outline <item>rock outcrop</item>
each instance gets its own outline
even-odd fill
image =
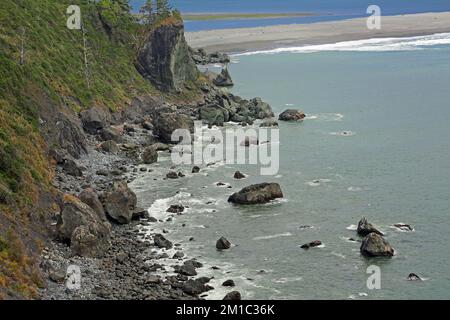
[[[115,221],[120,224],[125,224],[130,223],[133,217],[133,211],[136,207],[137,200],[136,196],[133,191],[129,189],[125,181],[120,181],[114,183],[113,187],[107,192],[104,198],[104,206],[107,213],[109,217]]]
[[[140,74],[150,81],[161,90],[166,92],[175,91],[182,91],[189,82],[193,82],[197,80],[199,76],[199,72],[194,61],[191,56],[190,50],[186,42],[184,35],[184,26],[182,20],[172,16],[161,22],[151,30],[147,36],[147,40],[138,53],[136,67]]]
[[[286,110],[280,114],[278,119],[282,121],[298,121],[303,119],[306,117],[304,113],[302,111],[294,109],[289,109],[287,110]]]
[[[369,223],[365,217],[363,217],[358,223],[357,231],[358,235],[365,237],[366,236],[371,233],[375,233],[381,236],[383,236],[383,233],[376,228],[370,223]]]
[[[109,112],[101,108],[97,107],[92,107],[92,108],[85,110],[80,113],[80,118],[82,122],[83,127],[85,131],[91,134],[96,134],[100,130],[108,126],[111,121],[111,116]]]
[[[279,198],[283,198],[283,194],[280,185],[277,183],[264,183],[260,184],[257,184],[246,187],[230,196],[227,201],[238,204],[259,204],[266,203],[272,200]]]
[[[234,85],[233,81],[229,72],[227,68],[223,68],[221,72],[213,81],[213,82],[216,86],[225,87],[229,87]]]
[[[81,256],[90,257],[101,257],[110,246],[110,225],[89,206],[77,198],[73,196],[66,195],[64,199],[63,209],[57,223],[57,230],[59,238],[64,241],[69,243],[73,253]]]
[[[225,250],[230,248],[231,246],[231,242],[230,244],[229,240],[224,237],[221,237],[221,238],[217,240],[216,245],[216,249],[221,250]]]
[[[363,240],[360,249],[361,254],[368,257],[379,257],[381,256],[390,257],[394,255],[394,250],[386,240],[382,236],[374,232],[367,235]]]

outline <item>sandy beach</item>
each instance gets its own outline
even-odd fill
[[[324,22],[300,25],[300,24],[283,25],[249,28],[212,30],[186,33],[186,38],[189,44],[195,48],[201,47],[210,52],[218,50],[223,52],[232,53],[260,50],[266,50],[283,47],[332,43],[373,38],[390,37],[407,37],[450,32],[450,12],[430,13],[381,17],[381,30],[368,30],[367,25],[367,18],[359,18],[340,21]]]

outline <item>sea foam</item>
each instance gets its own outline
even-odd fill
[[[269,50],[249,52],[237,54],[236,56],[240,56],[260,54],[294,53],[311,53],[327,51],[347,51],[370,52],[403,51],[422,50],[428,47],[442,45],[450,45],[450,33],[440,33],[431,35],[410,37],[388,38],[376,38],[361,40],[338,42],[338,43],[318,45],[309,45],[294,47],[288,47]]]

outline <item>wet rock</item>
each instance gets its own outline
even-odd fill
[[[386,240],[380,235],[374,232],[367,235],[363,240],[360,249],[361,254],[368,257],[374,257],[383,256],[390,257],[394,255],[394,250]]]
[[[222,284],[222,286],[227,287],[233,287],[235,286],[235,282],[232,280],[231,279],[224,281]]]
[[[246,175],[245,175],[239,171],[236,171],[234,175],[234,179],[242,179],[246,178]]]
[[[154,237],[154,244],[159,248],[171,249],[173,246],[172,242],[166,239],[163,235],[159,234],[155,234]]]
[[[272,200],[283,197],[283,192],[282,194],[281,188],[278,183],[262,183],[248,186],[237,192],[233,194],[228,198],[228,202],[231,202],[237,204],[260,204],[269,202]]]
[[[179,177],[177,173],[173,171],[171,171],[166,174],[166,178],[171,179],[178,179]]]
[[[370,223],[369,223],[365,217],[363,217],[358,223],[357,232],[359,235],[364,237],[371,233],[375,233],[381,236],[383,236],[383,233],[376,228]]]
[[[395,224],[393,226],[398,229],[402,231],[414,231],[414,227],[409,224],[399,223]]]
[[[203,280],[199,279],[194,280],[190,279],[192,280],[188,280],[183,284],[182,288],[183,292],[184,292],[190,295],[198,295],[204,292],[206,292],[213,289],[212,287],[205,284]]]
[[[231,247],[231,243],[224,237],[221,237],[216,243],[216,248],[219,250],[225,250],[230,248]]]
[[[200,168],[198,166],[194,166],[192,169],[192,173],[199,173],[200,172]]]
[[[184,253],[180,251],[177,251],[172,258],[175,259],[180,259],[184,257]]]
[[[112,188],[106,193],[104,200],[104,206],[108,215],[114,220],[120,224],[126,224],[131,222],[132,218],[133,211],[136,207],[137,199],[135,194],[132,190],[128,188],[126,181],[120,181],[114,183]]]
[[[148,218],[148,211],[145,209],[137,207],[132,212],[132,220],[137,220],[141,219]]]
[[[414,273],[410,273],[407,278],[408,281],[422,281],[421,277]]]
[[[167,212],[174,213],[180,213],[184,211],[185,210],[184,206],[180,205],[171,205],[167,211]]]
[[[154,163],[158,161],[158,154],[156,150],[153,146],[152,146],[145,148],[143,153],[142,156],[142,160],[144,164],[150,164]]]
[[[236,291],[233,291],[227,294],[226,295],[223,299],[224,300],[233,300],[238,301],[236,300],[241,300],[241,296],[240,292]]]
[[[294,109],[289,109],[284,111],[280,114],[278,119],[282,121],[298,121],[303,119],[306,117],[304,113],[302,111]]]
[[[319,240],[315,240],[315,241],[305,244],[300,247],[303,249],[307,249],[315,247],[322,245],[322,242]]]

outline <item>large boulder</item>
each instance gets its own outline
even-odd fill
[[[172,16],[163,21],[151,29],[147,36],[146,40],[138,53],[136,67],[140,74],[152,82],[155,86],[164,91],[182,91],[188,84],[197,80],[199,76],[199,72],[192,57],[184,36],[184,27],[182,19]]]
[[[75,254],[88,257],[101,257],[110,246],[110,224],[100,216],[89,206],[74,196],[66,195],[64,198],[63,209],[57,221],[57,234],[62,241],[69,243],[72,251]]]
[[[237,192],[231,195],[228,199],[228,201],[233,203],[240,204],[255,204],[266,203],[272,200],[279,198],[283,198],[283,194],[280,185],[277,183],[262,183],[248,186]]]
[[[231,242],[230,244],[229,240],[224,237],[221,237],[221,238],[217,240],[216,245],[216,249],[221,250],[225,250],[230,248],[231,246]]]
[[[223,68],[221,72],[213,81],[213,83],[217,86],[227,87],[232,86],[234,85],[233,81],[229,72],[227,68]]]
[[[105,212],[102,204],[96,192],[91,188],[88,188],[84,190],[79,194],[79,199],[84,203],[91,207],[103,221],[107,221]]]
[[[109,217],[115,221],[120,224],[125,224],[130,223],[133,217],[133,210],[136,208],[137,198],[134,192],[128,188],[126,181],[120,181],[114,183],[113,187],[107,192],[104,198],[104,206]]]
[[[241,296],[240,292],[236,291],[233,291],[227,294],[226,295],[223,299],[224,300],[240,300],[242,299]]]
[[[385,256],[390,257],[394,255],[394,250],[386,240],[380,235],[376,233],[369,233],[363,240],[360,249],[361,254],[368,257],[374,257]]]
[[[108,126],[111,120],[111,116],[109,112],[99,107],[92,107],[92,108],[85,110],[80,113],[80,116],[84,130],[91,134],[96,134],[98,130],[100,130]]]
[[[145,148],[143,153],[142,156],[142,160],[144,164],[150,164],[154,163],[158,161],[158,154],[156,150],[153,146],[152,146]]]
[[[284,111],[280,114],[278,119],[282,121],[298,121],[303,119],[306,117],[304,113],[302,111],[294,109],[289,109]]]
[[[207,105],[209,106],[204,106],[200,108],[199,113],[201,121],[202,120],[209,125],[212,125],[223,126],[224,122],[228,122],[229,120],[229,114],[228,110],[220,106],[216,105]]]
[[[383,233],[376,228],[370,223],[369,223],[365,217],[363,217],[358,223],[357,232],[359,235],[364,237],[371,233],[375,233],[379,235],[383,236]]]
[[[172,143],[171,138],[173,132],[177,129],[184,129],[189,130],[192,134],[194,126],[193,121],[189,116],[183,114],[172,112],[174,113],[160,113],[156,118],[154,124],[154,133],[159,137],[162,142],[167,143]]]

